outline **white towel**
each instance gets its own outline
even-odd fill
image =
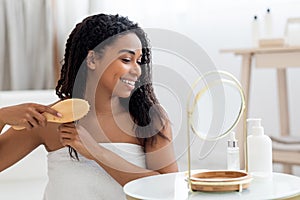
[[[48,174],[49,180],[45,190],[44,200],[100,200],[123,199],[126,199],[121,185],[117,182],[98,164],[94,161],[89,160],[80,155],[79,156],[80,161],[78,161],[71,159],[68,152],[68,148],[63,148],[48,154]],[[127,143],[101,143],[102,146],[114,152],[128,161],[138,166],[145,168],[145,155],[141,146]]]

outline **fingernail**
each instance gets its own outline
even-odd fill
[[[60,113],[57,113],[58,118],[59,117],[60,117],[64,116]]]

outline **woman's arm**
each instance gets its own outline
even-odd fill
[[[169,139],[162,138],[164,137],[158,135],[156,141],[154,145],[147,143],[146,148],[146,160],[147,168],[150,169],[157,171],[162,174],[164,173],[177,172],[178,168],[174,151],[173,142],[172,132],[171,127],[169,122],[166,122],[166,124],[162,130],[161,129],[161,133]]]
[[[149,148],[150,154],[146,153],[146,162],[149,169],[142,168],[135,165],[127,161],[118,155],[107,149],[98,144],[83,127],[77,125],[77,129],[73,124],[65,124],[60,127],[60,135],[62,144],[66,146],[69,145],[75,149],[81,154],[89,159],[95,160],[96,162],[120,184],[123,186],[128,182],[135,179],[139,178],[153,175],[157,175],[161,173],[167,173],[174,172],[178,171],[178,170],[172,146],[170,141],[160,137],[157,138],[157,142],[153,147]],[[171,139],[170,137],[171,135],[170,128],[164,129],[164,134]],[[162,152],[159,150],[162,149]]]
[[[24,157],[41,144],[42,144],[42,140],[38,132],[40,128],[36,128],[31,130],[27,130],[17,131],[11,128],[4,133],[0,135],[0,172],[11,166]]]
[[[23,104],[5,107],[0,109],[0,133],[6,124],[10,125],[14,125],[26,127],[26,129],[19,131],[13,130],[12,128],[0,135],[0,171],[1,171],[9,167],[24,157],[41,144],[44,142],[41,137],[41,133],[47,128],[41,128],[46,126],[47,122],[46,119],[42,113],[47,112],[51,114],[56,116],[60,116],[57,111],[47,106],[31,103]]]
[[[0,120],[0,135],[3,129],[6,124]]]
[[[62,116],[58,112],[51,108],[51,107],[33,103],[24,103],[26,104],[22,104],[11,106],[0,108],[0,133],[6,124],[10,125],[19,126],[25,127],[28,131],[29,130],[35,127],[39,127],[40,126],[45,127],[47,123],[45,116],[41,114],[45,112],[46,112],[55,116],[61,117]]]

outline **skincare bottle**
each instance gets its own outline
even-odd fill
[[[230,170],[240,170],[240,165],[239,150],[238,143],[235,137],[235,132],[231,132],[230,135],[230,139],[228,140],[227,153],[227,169]]]
[[[264,19],[264,37],[267,38],[271,38],[272,36],[272,27],[273,29],[272,22],[272,17],[271,10],[268,8],[265,14]]]
[[[248,169],[249,173],[255,177],[260,177],[262,178],[271,177],[272,173],[272,143],[270,137],[264,134],[264,129],[261,125],[261,119],[251,119],[251,120],[253,124],[250,128],[249,126],[249,131],[247,139],[248,163]],[[248,120],[247,122],[248,126],[250,124]]]
[[[247,136],[251,135],[251,130],[249,130],[253,127],[261,126],[261,119],[253,118],[248,118],[247,121]]]
[[[259,45],[259,41],[260,33],[259,26],[258,17],[255,15],[252,22],[252,42],[254,47],[258,47]]]

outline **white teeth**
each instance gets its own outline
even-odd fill
[[[120,79],[122,82],[128,84],[132,86],[135,86],[135,81],[132,81],[124,79]]]

